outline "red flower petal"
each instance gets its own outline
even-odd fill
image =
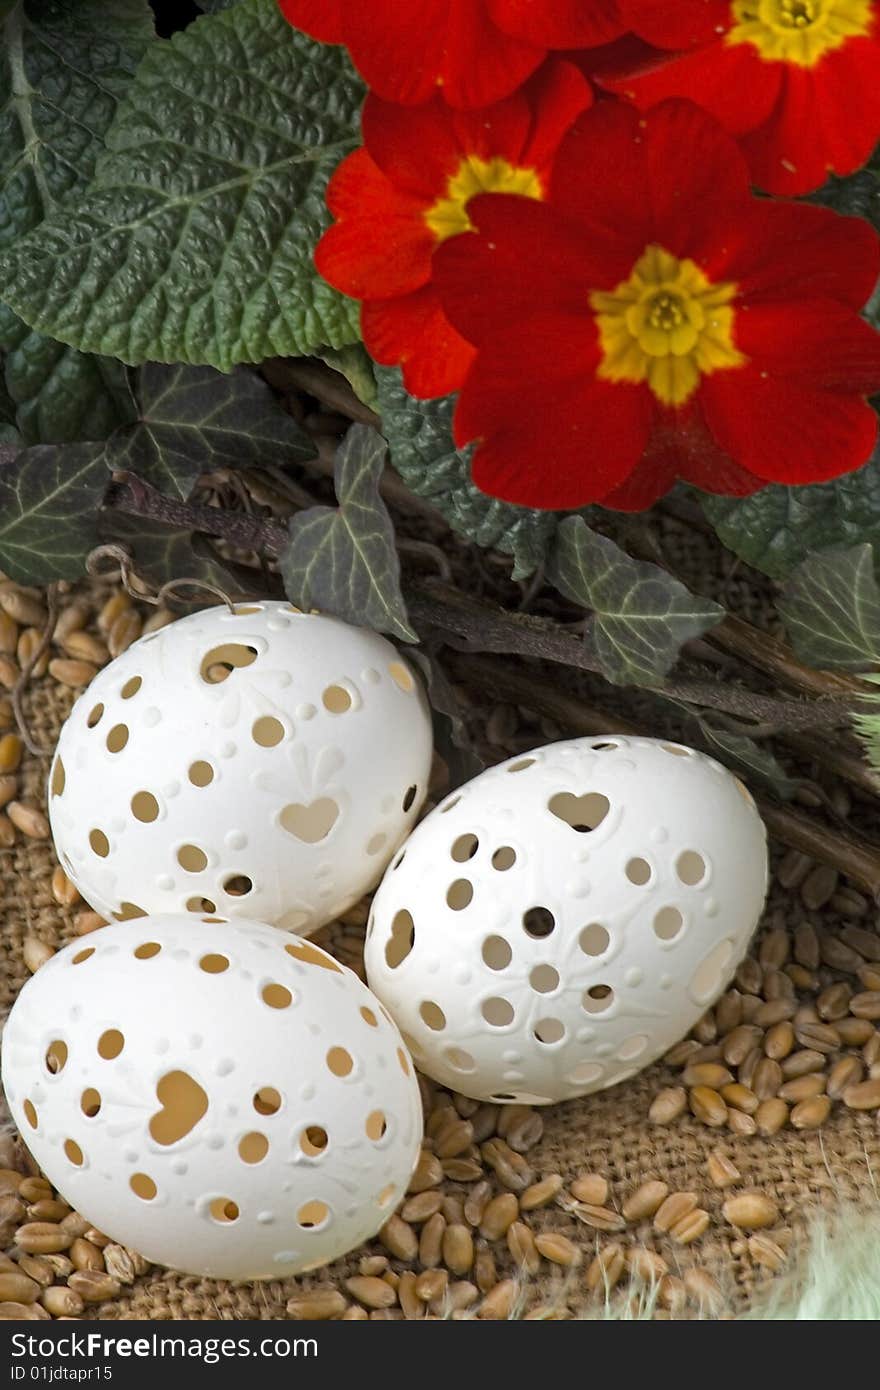
[[[814,299],[830,298],[860,310],[872,293],[880,270],[880,243],[871,225],[861,218],[841,216],[824,207],[755,199],[748,214],[741,219],[735,233],[725,237],[725,246],[716,263],[716,278],[736,281],[741,299],[751,302],[762,299],[800,301],[807,294]]]
[[[428,207],[445,194],[448,179],[456,173],[466,153],[484,154],[490,141],[497,142],[498,150],[519,150],[527,139],[530,126],[530,113],[526,102],[520,93],[477,113],[455,113],[438,96],[418,107],[404,107],[384,101],[371,92],[364,105],[362,126],[364,143],[375,162],[395,185],[418,194],[423,206]]]
[[[435,239],[423,219],[423,202],[397,190],[362,148],[350,154],[336,170],[328,188],[327,202],[337,222],[325,233],[316,250],[315,261],[319,271],[333,286],[356,298],[387,298],[419,288],[429,280]]]
[[[461,108],[490,105],[516,89],[541,62],[546,51],[501,31],[492,23],[483,0],[373,0],[368,4],[360,0],[347,6],[344,23],[346,40],[354,62],[377,93],[386,100],[411,106],[430,99],[441,85],[444,98],[452,107]]]
[[[619,0],[620,13],[625,26],[657,46],[669,49],[684,49],[712,42],[731,25],[731,0]]]
[[[414,396],[423,399],[447,395],[459,389],[474,358],[475,350],[459,335],[446,318],[435,290],[429,285],[405,297],[366,303],[362,307],[361,322],[365,345],[375,360],[386,365],[401,364],[405,387]]]
[[[880,134],[880,46],[869,39],[856,39],[829,53],[812,70],[785,64],[778,102],[764,123],[742,141],[755,184],[769,192],[789,196],[805,193],[822,185],[830,172],[849,173],[866,160]]]
[[[344,43],[343,0],[279,0],[280,9],[285,18],[295,27],[323,42],[330,43]]]
[[[570,62],[550,58],[530,80],[523,90],[532,109],[531,126],[527,139],[516,157],[513,152],[508,156],[514,164],[518,160],[526,166],[534,167],[544,176],[548,176],[550,167],[558,152],[561,141],[577,117],[594,103],[592,88],[579,69]],[[545,186],[550,178],[544,177]]]
[[[499,28],[523,38],[536,45],[552,49],[589,47],[609,42],[623,33],[625,27],[620,18],[616,0],[487,0],[490,14]]]
[[[756,128],[769,118],[782,83],[782,65],[762,62],[753,48],[745,44],[729,46],[713,44],[620,78],[604,81],[608,88],[633,100],[640,109],[645,110],[666,99],[676,97],[689,99],[713,115],[731,134],[738,135]],[[685,150],[679,150],[678,159],[684,164],[690,158]]]
[[[746,469],[769,481],[793,484],[827,481],[864,465],[877,441],[877,414],[859,396],[815,389],[799,380],[765,374],[755,365],[732,371],[719,371],[704,379],[700,392],[708,424],[719,443]]]
[[[646,509],[667,492],[678,479],[688,482],[707,492],[738,496],[748,495],[766,485],[766,480],[756,477],[742,468],[721,449],[709,430],[697,395],[687,407],[677,410],[658,410],[648,444],[632,476],[617,489],[600,500],[603,507],[624,511],[638,511]]]
[[[543,313],[523,322],[518,337],[500,331],[482,348],[462,388],[455,418],[455,437],[459,444],[492,433],[477,446],[472,472],[477,485],[494,496],[524,505],[554,508],[576,507],[597,500],[622,481],[635,465],[647,442],[654,410],[649,391],[642,387],[614,386],[593,379],[588,365],[597,355],[595,328],[588,318]],[[548,423],[545,394],[553,403],[553,426]]]
[[[593,48],[565,53],[565,58],[576,65],[586,77],[602,82],[619,79],[653,66],[669,55],[633,34],[626,34],[613,42]]]
[[[470,342],[479,343],[500,328],[516,327],[537,310],[557,310],[590,318],[588,294],[597,284],[615,284],[631,269],[632,251],[593,242],[573,220],[563,218],[546,204],[512,195],[488,194],[471,200],[468,213],[481,232],[451,238],[438,248],[433,259],[433,279],[449,318]]]
[[[611,258],[614,268],[608,273],[622,279],[653,235],[650,209],[645,194],[647,181],[643,124],[638,112],[621,103],[601,102],[578,119],[560,147],[551,181],[550,200],[556,209],[580,221],[585,239],[601,241],[610,247],[611,242],[620,238],[619,254]],[[591,287],[609,287],[617,281],[606,277]],[[626,267],[618,274],[620,264]]]
[[[880,335],[847,307],[832,301],[818,299],[799,303],[758,303],[737,313],[735,334],[737,345],[755,366],[764,372],[797,380],[801,385],[855,395],[875,392],[880,382]]]
[[[653,214],[656,241],[675,255],[693,258],[701,265],[712,264],[719,245],[719,227],[727,228],[751,199],[747,165],[736,144],[715,120],[689,101],[670,100],[651,110],[644,118],[647,190]]]

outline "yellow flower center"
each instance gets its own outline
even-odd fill
[[[731,7],[734,24],[727,34],[726,42],[730,44],[751,43],[764,61],[780,61],[806,68],[812,67],[828,52],[841,47],[850,39],[868,34],[872,21],[872,0],[733,0]]]
[[[500,156],[485,160],[475,155],[464,156],[458,169],[447,181],[446,195],[437,200],[424,214],[426,223],[440,243],[448,238],[473,229],[467,214],[467,202],[479,193],[501,193],[516,194],[537,199],[543,198],[543,187],[535,169],[516,166]]]
[[[679,259],[657,245],[649,245],[627,278],[611,291],[593,291],[588,300],[596,314],[602,358],[596,375],[609,382],[645,383],[665,406],[683,405],[698,386],[701,375],[744,365],[748,359],[736,349],[733,341],[734,311],[729,304],[738,291],[734,283],[712,284],[692,259]]]

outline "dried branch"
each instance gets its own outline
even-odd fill
[[[521,704],[552,719],[570,736],[591,736],[604,733],[630,734],[650,732],[593,707],[565,691],[534,679],[533,674],[492,657],[449,653],[444,661],[453,675],[462,680],[478,684],[498,698]],[[849,831],[844,835],[790,807],[757,795],[758,808],[770,833],[780,842],[840,871],[874,899],[880,901],[880,849]]]
[[[549,618],[508,610],[444,584],[410,580],[403,588],[410,619],[421,633],[437,633],[469,650],[530,656],[595,674],[601,674],[600,664],[583,638],[569,634]],[[276,557],[287,542],[286,528],[264,518],[167,498],[133,476],[127,475],[112,485],[105,504],[111,508],[183,528],[197,530],[222,539],[238,549]],[[851,712],[851,700],[828,696],[808,702],[783,701],[727,683],[671,677],[662,688],[663,694],[691,705],[717,710],[743,720],[791,731],[834,728],[848,722]],[[591,620],[587,618],[584,629],[588,634]]]

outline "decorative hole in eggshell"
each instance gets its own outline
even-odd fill
[[[85,1160],[83,1152],[79,1144],[74,1140],[69,1138],[64,1141],[63,1148],[64,1153],[70,1163],[77,1167],[82,1166]]]
[[[479,847],[479,841],[476,835],[468,833],[457,837],[451,848],[450,853],[453,860],[463,863],[473,858]]]
[[[585,1011],[592,1014],[604,1013],[614,1003],[614,991],[608,984],[598,984],[585,991],[582,1001],[582,1005]]]
[[[202,924],[199,917],[178,913],[113,924],[92,935],[89,961],[74,973],[76,1009],[71,1012],[71,961],[82,945],[65,946],[23,989],[5,1025],[2,1065],[11,1108],[42,1171],[91,1225],[151,1260],[199,1277],[251,1280],[283,1278],[338,1258],[372,1238],[405,1192],[421,1147],[422,1123],[418,1085],[400,1033],[358,977],[313,945],[246,918]],[[45,1020],[64,1019],[53,1033]]]
[[[317,614],[290,615],[289,605],[268,601],[244,614],[219,604],[168,624],[115,659],[97,675],[63,727],[50,779],[49,814],[58,855],[84,900],[106,920],[116,911],[120,892],[148,912],[182,912],[194,897],[222,901],[231,915],[260,919],[306,935],[345,912],[372,888],[412,826],[429,784],[433,741],[429,709],[421,683],[389,642],[375,634]],[[228,903],[223,884],[244,875],[252,880],[253,890]],[[97,856],[83,841],[93,827],[107,835],[109,853]],[[177,859],[186,846],[202,855]]]
[[[118,910],[111,914],[116,921],[126,921],[144,917],[148,915],[143,908],[136,904],[124,900],[119,906]]]
[[[131,799],[131,811],[136,820],[145,824],[149,824],[157,820],[160,812],[159,804],[155,796],[147,791],[138,791]]]
[[[271,1115],[277,1113],[282,1107],[282,1098],[279,1092],[273,1087],[262,1087],[253,1095],[253,1106],[257,1113],[264,1115]]]
[[[162,1107],[151,1118],[148,1126],[150,1135],[159,1145],[168,1146],[175,1144],[187,1136],[204,1117],[208,1109],[208,1096],[202,1086],[184,1070],[174,1070],[163,1075],[156,1084],[156,1097]]]
[[[280,813],[280,823],[288,833],[305,844],[316,844],[325,839],[333,828],[339,816],[339,807],[336,801],[328,797],[321,797],[308,804],[294,803],[285,806]]]
[[[543,906],[534,906],[527,909],[522,918],[523,929],[528,936],[534,939],[543,939],[550,936],[555,929],[556,921],[553,913],[547,908]]]
[[[256,1131],[252,1131],[243,1136],[239,1142],[238,1151],[239,1156],[244,1163],[253,1164],[263,1161],[269,1150],[269,1142],[265,1135]]]
[[[50,789],[53,797],[57,797],[62,795],[64,791],[66,779],[66,775],[63,762],[60,757],[56,757],[52,773]]]
[[[68,1058],[68,1051],[67,1044],[61,1040],[53,1040],[46,1050],[44,1058],[46,1069],[51,1075],[56,1075],[63,1070]]]
[[[310,1157],[315,1157],[324,1153],[329,1143],[329,1138],[326,1130],[319,1126],[312,1125],[307,1127],[301,1134],[299,1143],[303,1153]]]
[[[110,852],[110,845],[107,836],[102,830],[96,828],[89,831],[89,843],[93,853],[102,858],[106,858]]]
[[[510,965],[513,953],[509,942],[503,937],[493,934],[486,938],[482,944],[481,953],[483,961],[491,970],[498,971],[504,970]]]
[[[419,1069],[443,1085],[480,1101],[550,1103],[595,1090],[659,1058],[684,1035],[725,988],[761,916],[767,883],[766,834],[754,803],[726,770],[698,751],[638,736],[600,736],[548,745],[490,769],[460,788],[422,821],[407,841],[405,860],[384,878],[373,900],[364,956],[370,985],[406,1035],[417,1041]],[[420,1010],[430,1000],[446,1020],[442,1031],[431,1028]],[[467,865],[462,879],[450,874],[451,862]],[[703,893],[710,880],[711,913]],[[487,827],[495,828],[494,844],[487,841]]]
[[[99,1114],[101,1108],[102,1102],[100,1093],[94,1088],[90,1087],[83,1091],[80,1101],[80,1108],[87,1117],[93,1118]]]
[[[590,923],[580,931],[578,940],[581,951],[589,957],[597,957],[603,955],[610,947],[610,936],[608,930],[602,925],[598,923]]]
[[[659,909],[653,920],[653,929],[659,940],[666,941],[673,941],[682,931],[684,921],[682,913],[676,906],[666,906]]]
[[[610,803],[607,797],[600,793],[590,792],[577,796],[567,792],[555,794],[548,803],[548,810],[578,833],[587,833],[599,827],[610,811]]]
[[[421,1003],[419,1007],[419,1013],[423,1023],[433,1031],[442,1031],[446,1026],[446,1018],[441,1008],[433,1001],[428,1000]]]
[[[125,1038],[121,1031],[114,1029],[109,1029],[102,1033],[98,1041],[97,1050],[100,1057],[105,1060],[113,1060],[121,1054],[125,1045]]]
[[[158,1189],[153,1179],[143,1172],[136,1172],[129,1178],[129,1186],[136,1197],[143,1201],[151,1201],[156,1197]]]
[[[460,911],[468,907],[473,898],[473,885],[468,879],[457,879],[450,885],[446,895],[447,905],[454,911]]]
[[[126,724],[117,724],[110,729],[106,739],[106,746],[109,751],[114,754],[122,752],[128,744],[129,738],[129,730]]]
[[[238,642],[227,642],[212,648],[203,656],[199,670],[200,677],[206,684],[219,684],[224,682],[233,672],[252,665],[257,659],[259,653],[255,647]]]

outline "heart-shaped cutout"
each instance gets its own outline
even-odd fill
[[[596,829],[606,817],[610,809],[610,802],[602,793],[591,792],[578,796],[568,792],[554,794],[547,805],[552,814],[580,833],[585,833]]]
[[[285,951],[299,961],[332,971],[342,973],[340,968],[335,961],[305,941],[300,941],[285,945]]]
[[[178,1142],[191,1132],[204,1116],[208,1108],[208,1094],[188,1073],[179,1070],[170,1072],[161,1077],[156,1086],[157,1098],[162,1108],[151,1117],[148,1130],[155,1141],[165,1147]]]
[[[339,806],[332,798],[322,797],[306,805],[301,803],[293,803],[284,807],[280,816],[280,822],[284,829],[304,843],[313,844],[325,839],[334,826],[339,815]]]

